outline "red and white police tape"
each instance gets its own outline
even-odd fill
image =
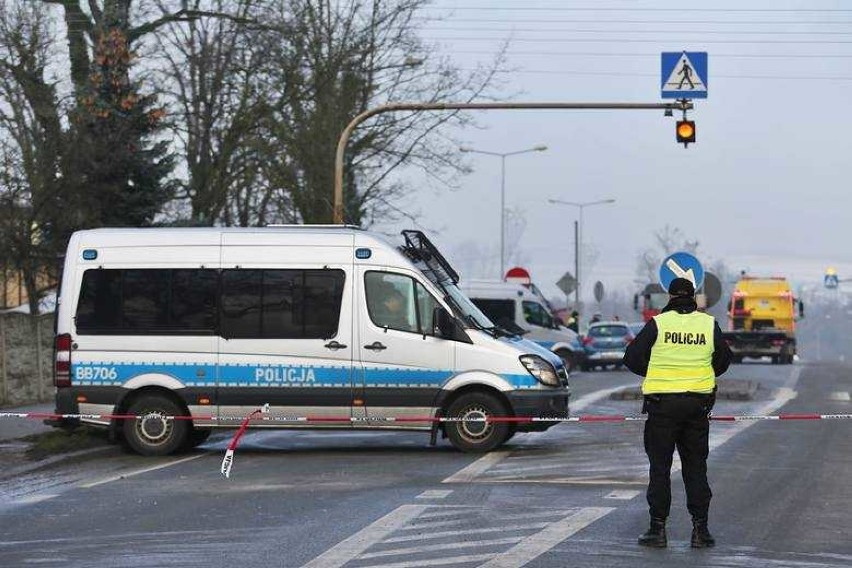
[[[243,422],[247,421],[278,422],[284,424],[293,422],[354,423],[386,422],[405,423],[446,423],[469,422],[518,423],[546,422],[550,423],[579,422],[583,423],[596,422],[616,422],[645,421],[646,417],[642,415],[584,415],[571,417],[527,416],[502,417],[498,416],[461,418],[457,417],[427,416],[397,417],[369,416],[362,417],[346,416],[280,416],[268,415],[268,404],[245,417],[206,415],[156,415],[160,418],[167,420],[179,420],[225,422]],[[852,413],[840,414],[798,413],[794,414],[764,415],[711,415],[710,420],[724,422],[770,420],[823,420],[852,419]],[[0,418],[39,419],[61,420],[66,419],[91,420],[119,420],[142,419],[149,415],[121,414],[72,414],[0,412]]]
[[[219,422],[242,422],[227,447],[220,470],[224,477],[229,478],[233,464],[235,451],[241,439],[253,421],[279,423],[284,424],[297,422],[332,423],[446,423],[473,422],[500,423],[532,423],[536,422],[559,423],[596,423],[639,422],[647,420],[644,415],[585,415],[570,417],[542,417],[524,416],[502,417],[497,416],[464,418],[435,416],[395,417],[368,416],[364,417],[342,416],[279,416],[269,415],[269,404],[265,404],[244,417],[218,416],[214,415],[180,416],[169,416],[157,415],[158,418],[168,420],[193,420]],[[852,419],[852,413],[841,414],[792,413],[773,415],[711,415],[709,420],[720,422],[733,422],[771,420],[784,421]],[[69,414],[0,412],[0,418],[39,419],[59,420],[63,419],[92,420],[122,420],[141,419],[150,415],[120,414]]]

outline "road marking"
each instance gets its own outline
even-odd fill
[[[12,502],[13,505],[26,505],[33,504],[45,501],[60,496],[57,494],[38,494],[17,499]]]
[[[551,463],[549,462],[538,465],[528,465],[512,463],[505,463],[492,469],[491,472],[495,475],[510,475],[521,474],[534,471],[552,469],[567,469],[576,464],[576,459],[574,463],[570,463],[566,461],[561,461],[557,463]],[[536,458],[540,460],[545,458]]]
[[[840,391],[831,393],[830,400],[834,401],[838,401],[847,402],[852,401],[852,396],[850,396],[850,392]]]
[[[195,455],[165,463],[133,471],[127,472],[93,482],[81,484],[78,487],[85,488],[90,488],[135,476],[166,468],[183,463],[195,460],[209,455],[205,453]]]
[[[453,507],[446,510],[440,510],[432,512],[428,512],[421,515],[417,520],[435,519],[467,514],[472,506],[466,506],[463,508],[457,508]]]
[[[495,557],[478,568],[521,568],[554,547],[567,538],[615,510],[614,508],[601,508],[589,507],[584,508],[560,521],[551,524],[541,531],[526,538],[509,550]]]
[[[462,483],[471,482],[499,463],[511,454],[513,450],[502,450],[491,452],[457,472],[443,480],[442,483]],[[583,410],[587,407],[607,397],[611,394],[634,384],[631,382],[614,387],[595,391],[577,399],[574,403],[570,405],[570,411],[575,414]]]
[[[358,560],[398,555],[440,551],[447,550],[453,550],[509,544],[514,544],[522,540],[524,536],[514,536],[496,539],[472,541],[453,543],[443,543],[384,550],[378,552],[359,555]]]
[[[428,509],[428,505],[403,505],[333,547],[303,566],[303,568],[339,568],[385,538],[389,535],[409,522]]]
[[[443,499],[450,495],[454,490],[427,490],[422,493],[415,498],[418,499]]]
[[[424,566],[435,566],[470,563],[487,560],[493,556],[493,554],[476,554],[434,559],[394,563],[390,564],[384,563],[366,566],[361,566],[358,568],[418,568]]]
[[[536,478],[528,479],[512,477],[502,478],[495,477],[478,480],[481,483],[525,483],[548,484],[587,485],[626,485],[630,486],[639,485],[646,485],[648,481],[638,480],[626,480],[584,477],[544,478]]]
[[[797,397],[798,393],[790,387],[795,386],[802,371],[802,367],[796,367],[784,387],[780,388],[773,399],[765,403],[756,409],[752,414],[763,415],[767,415],[773,413]],[[745,421],[743,422],[737,422],[733,425],[729,426],[727,430],[711,432],[709,443],[709,448],[711,452],[759,421]],[[674,472],[680,470],[680,464],[678,468],[671,470]]]
[[[442,483],[455,483],[470,482],[504,459],[513,452],[510,450],[503,450],[491,452],[480,458],[469,465],[443,480]]]
[[[475,534],[485,534],[512,531],[516,531],[540,529],[545,527],[550,523],[546,522],[535,523],[514,525],[505,525],[497,527],[464,530],[463,534],[467,536]],[[389,538],[383,541],[383,543],[409,542],[411,541],[432,539],[460,535],[459,531],[441,531],[437,532],[420,535],[405,536]]]
[[[617,489],[604,496],[605,499],[626,500],[630,500],[634,498],[640,494],[640,491],[636,490],[621,490]]]
[[[416,530],[428,528],[435,528],[456,526],[468,522],[466,518],[450,520],[428,520],[425,522],[419,522],[419,519],[414,521],[409,526],[402,527],[398,530]]]

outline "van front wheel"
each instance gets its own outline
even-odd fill
[[[187,420],[177,420],[169,419],[170,416],[179,416],[184,414],[180,406],[170,399],[160,395],[149,394],[141,397],[132,403],[126,413],[136,415],[137,418],[124,420],[123,431],[125,442],[133,451],[146,456],[159,456],[171,454],[185,447],[189,439],[190,425]]]
[[[485,419],[495,417],[504,417],[510,415],[504,405],[495,395],[482,392],[474,392],[460,395],[449,407],[446,416],[460,421],[446,423],[446,429],[447,435],[454,447],[465,452],[487,452],[504,443],[511,436],[511,425],[506,422],[486,422]]]
[[[563,361],[566,367],[566,371],[570,373],[576,369],[576,363],[574,354],[570,351],[566,349],[561,349],[555,352]]]

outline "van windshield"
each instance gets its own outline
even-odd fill
[[[488,329],[496,329],[495,324],[473,304],[457,286],[459,276],[430,240],[421,231],[407,230],[402,232],[405,239],[405,244],[400,251],[420,270],[423,275],[444,292],[447,300],[458,318],[467,324],[476,327]]]
[[[461,291],[456,284],[451,282],[446,284],[436,283],[450,297],[455,308],[461,311],[461,315],[464,319],[464,321],[469,323],[473,320],[475,326],[488,329],[495,327],[494,323],[468,298]]]

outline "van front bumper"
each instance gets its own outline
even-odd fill
[[[520,417],[551,418],[567,418],[569,414],[570,389],[565,389],[515,391],[507,393],[515,416]],[[527,432],[545,431],[559,422],[530,422],[530,423],[517,423],[517,431]]]

